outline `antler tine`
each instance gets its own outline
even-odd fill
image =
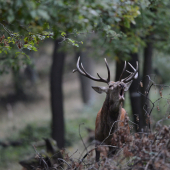
[[[135,71],[137,70],[128,62],[129,66]]]
[[[86,76],[87,77],[95,81],[104,82],[104,83],[108,83],[108,81],[100,76],[97,72],[97,74],[99,78],[99,79],[92,76],[85,70],[82,63],[81,62],[81,66]]]
[[[131,74],[133,73],[127,70],[125,71]]]
[[[104,81],[102,82],[107,82],[108,84],[108,80],[107,80],[103,78],[97,73],[97,76],[102,80]]]
[[[134,77],[134,79],[137,79],[138,77],[138,71]],[[133,74],[133,73],[127,70],[125,71],[131,74]],[[131,76],[131,75],[130,74],[130,76]]]
[[[85,76],[85,73],[81,70],[79,66],[80,64],[80,57],[79,55],[77,62],[76,67],[77,65],[77,69],[75,69],[72,71],[73,73],[77,71],[78,71],[83,75]]]
[[[138,70],[138,68],[136,69],[129,63],[128,63],[134,71]],[[137,72],[134,77],[134,79],[137,79],[138,77],[138,72]],[[136,62],[137,64],[138,66],[138,62]]]
[[[93,80],[98,81],[101,79],[98,79],[90,75],[84,68],[82,62],[81,64],[82,69],[84,72],[86,77],[87,77]]]
[[[77,65],[77,69],[75,69],[74,68],[73,73],[77,71],[81,74],[95,81],[107,83],[109,83],[110,79],[110,72],[109,68],[107,64],[107,60],[106,63],[106,64],[108,72],[108,79],[107,80],[101,77],[100,76],[97,72],[97,74],[99,78],[96,78],[89,74],[84,68],[82,63],[80,63],[80,58],[79,56],[77,63],[76,67]],[[80,66],[79,65],[81,65],[81,69]]]
[[[108,75],[107,82],[110,82],[110,71],[106,58],[103,60],[105,60],[106,68],[107,66]]]
[[[121,82],[123,82],[128,79],[134,74],[129,72],[131,74],[129,76],[124,79],[121,80]]]
[[[127,83],[128,82],[132,80],[133,79],[137,79],[138,75],[138,62],[136,62],[136,69],[129,63],[128,63],[134,71],[134,73],[129,72],[132,73],[128,76],[128,77],[123,80],[123,82]],[[126,71],[128,72],[130,71]]]
[[[126,69],[126,60],[124,66],[124,67],[120,77],[119,80],[120,81],[121,81],[121,77],[122,77]]]

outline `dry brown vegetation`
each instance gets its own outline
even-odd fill
[[[170,168],[170,127],[166,126],[160,127],[158,126],[155,131],[156,132],[150,133],[132,133],[129,135],[127,135],[127,128],[123,128],[119,129],[111,135],[113,135],[112,142],[112,147],[116,148],[116,153],[112,157],[108,157],[108,146],[104,145],[98,146],[102,154],[99,163],[95,163],[94,154],[95,147],[88,147],[84,145],[86,149],[84,153],[83,152],[79,158],[75,158],[74,155],[78,150],[71,154],[68,153],[67,150],[60,150],[61,156],[53,157],[60,152],[58,151],[49,158],[46,154],[45,156],[39,153],[35,150],[36,153],[34,158],[37,164],[33,164],[33,162],[30,162],[30,169],[28,168],[27,170],[34,169],[38,170],[67,169],[77,170],[92,169],[102,169],[106,170],[115,169],[115,170],[122,169],[134,169],[155,170],[159,169],[162,170],[166,170]]]

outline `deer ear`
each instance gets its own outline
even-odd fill
[[[128,90],[130,87],[133,81],[132,79],[130,82],[126,83],[126,85],[124,91],[128,91]]]
[[[104,92],[107,93],[108,91],[108,87],[101,87],[95,86],[97,87],[92,87],[94,90],[100,94]]]

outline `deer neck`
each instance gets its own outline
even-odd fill
[[[121,113],[122,106],[122,102],[118,100],[112,100],[109,95],[107,95],[104,103],[102,109],[102,116],[104,120],[105,118],[105,123],[106,121],[108,125],[111,126],[113,126],[111,125],[115,122],[115,127],[117,123],[116,122],[117,121],[119,120]]]

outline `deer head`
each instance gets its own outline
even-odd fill
[[[124,92],[126,92],[129,88],[131,85],[133,81],[133,79],[137,79],[138,75],[138,62],[136,62],[136,69],[129,63],[128,63],[134,71],[135,72],[130,72],[127,70],[126,69],[126,60],[125,63],[124,68],[121,75],[119,79],[120,80],[116,82],[110,81],[110,70],[106,59],[104,59],[105,61],[106,66],[108,74],[108,75],[107,79],[103,78],[97,73],[98,78],[96,78],[89,74],[84,68],[82,63],[80,63],[80,58],[79,56],[77,63],[77,69],[73,70],[73,72],[77,71],[84,76],[89,78],[95,81],[106,83],[107,83],[107,86],[99,87],[100,86],[92,87],[96,92],[100,93],[100,94],[104,92],[108,95],[110,96],[108,97],[114,101],[117,101],[122,102],[124,99]],[[121,79],[125,71],[126,71],[131,74],[130,75],[124,79]],[[81,69],[80,67],[81,65]]]

